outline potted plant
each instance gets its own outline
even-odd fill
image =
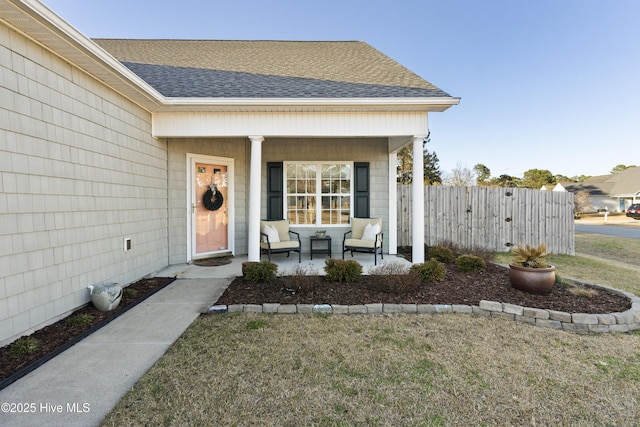
[[[550,255],[546,250],[546,245],[542,244],[536,247],[526,244],[526,246],[518,245],[518,247],[512,250],[513,259],[509,266],[509,276],[512,286],[517,289],[527,292],[537,294],[545,294],[550,292],[555,282],[555,267],[548,264],[543,259]]]

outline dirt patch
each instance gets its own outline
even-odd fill
[[[93,329],[97,329],[128,309],[174,281],[176,278],[164,278],[158,277],[150,279],[142,279],[126,287],[127,291],[123,295],[121,302],[116,309],[106,312],[99,311],[91,304],[77,310],[65,318],[53,324],[43,328],[28,336],[39,341],[38,349],[28,354],[14,355],[11,351],[11,344],[0,349],[0,383],[4,386],[2,382],[18,372],[31,366],[72,341],[77,337],[87,333]],[[80,325],[71,323],[67,319],[84,315],[92,316],[92,320],[84,322]]]

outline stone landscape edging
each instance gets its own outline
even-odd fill
[[[390,304],[380,303],[356,305],[306,304],[285,304],[275,303],[253,304],[213,305],[208,310],[209,314],[244,312],[286,314],[418,314],[463,313],[491,317],[498,317],[530,324],[537,326],[563,330],[575,333],[610,333],[627,332],[640,329],[640,298],[631,293],[602,285],[590,285],[604,289],[627,298],[631,301],[631,308],[623,312],[615,313],[592,314],[584,313],[570,313],[552,310],[526,307],[513,304],[482,300],[477,305],[441,304]]]

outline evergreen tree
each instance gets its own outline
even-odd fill
[[[524,172],[522,181],[521,186],[537,190],[541,188],[543,185],[552,184],[557,183],[555,177],[549,170],[531,169]]]
[[[430,135],[428,135],[423,142],[424,183],[428,185],[441,184],[442,180],[441,176],[441,172],[439,168],[439,160],[435,152],[429,152],[426,147],[427,144],[430,140]],[[401,149],[398,153],[397,182],[403,184],[410,184],[413,180],[413,150],[411,144]]]
[[[491,173],[489,168],[483,164],[479,164],[474,165],[473,170],[476,176],[476,182],[478,186],[485,186],[489,185],[489,182]]]

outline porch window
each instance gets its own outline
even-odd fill
[[[304,163],[285,163],[286,189],[286,201],[287,217],[292,224],[325,225],[331,225],[348,224],[349,218],[352,214],[352,184],[353,180],[352,173],[352,163]]]

